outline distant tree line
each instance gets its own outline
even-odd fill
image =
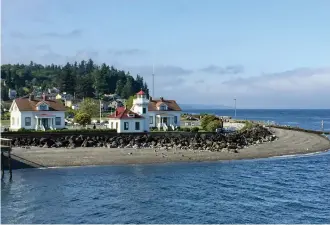
[[[52,65],[43,65],[32,62],[28,65],[22,64],[6,64],[1,66],[1,95],[3,100],[8,100],[8,93],[9,89],[16,89],[18,97],[21,97],[32,92],[35,87],[40,87],[44,90],[54,87],[58,88],[61,92],[65,92],[74,95],[78,98],[87,97],[99,97],[105,94],[115,93],[126,99],[133,95],[141,89],[143,89],[148,95],[149,93],[148,87],[142,76],[138,75],[134,78],[129,72],[126,72],[105,64],[97,65],[90,59],[87,61],[82,61],[79,63],[76,62],[72,64],[68,63],[64,66],[50,64]]]

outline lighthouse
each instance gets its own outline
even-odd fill
[[[137,94],[136,92],[136,97],[133,101],[132,111],[144,117],[144,126],[145,130],[149,132],[149,114],[148,110],[149,100],[148,100],[145,92],[141,89]]]

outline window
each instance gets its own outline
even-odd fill
[[[25,126],[31,126],[31,117],[25,117]]]
[[[116,129],[118,128],[118,122],[115,123]]]
[[[39,110],[44,111],[44,110],[48,110],[48,106],[46,104],[43,104],[39,105]]]
[[[113,129],[113,122],[111,122],[110,128]]]
[[[174,116],[174,123],[177,124],[177,116]]]
[[[146,114],[146,108],[143,108],[143,114]]]
[[[135,122],[135,130],[140,130],[140,122]]]
[[[61,124],[61,117],[56,117],[55,120],[55,125],[60,126]]]
[[[153,116],[151,116],[149,117],[150,123],[151,124],[153,124]]]
[[[129,123],[128,122],[124,122],[124,130],[129,130]]]
[[[166,105],[161,105],[160,108],[161,111],[166,111],[167,109]]]

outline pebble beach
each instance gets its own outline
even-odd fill
[[[32,147],[28,149],[24,148],[13,148],[12,156],[31,162],[38,167],[55,167],[76,166],[99,165],[141,164],[179,162],[214,161],[229,160],[252,159],[287,155],[304,154],[326,151],[330,149],[330,140],[317,134],[313,134],[297,131],[278,129],[271,129],[278,139],[272,142],[267,142],[249,146],[243,149],[239,149],[237,153],[225,151],[221,152],[214,152],[202,150],[163,149],[143,148],[136,149],[128,148],[90,148],[78,147],[73,149],[61,148],[56,148],[48,149],[37,147]]]

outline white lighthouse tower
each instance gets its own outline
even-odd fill
[[[148,107],[149,101],[144,91],[142,89],[135,95],[137,96],[133,101],[132,111],[144,117],[144,130],[149,132],[149,116]]]

